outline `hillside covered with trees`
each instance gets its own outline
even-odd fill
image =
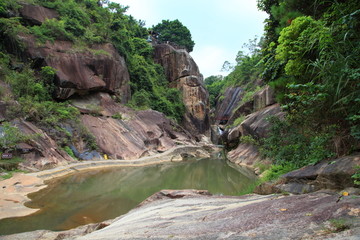
[[[13,72],[8,68],[15,59],[21,60],[21,52],[16,56],[9,55],[9,50],[20,46],[22,42],[18,39],[20,33],[29,34],[36,36],[38,44],[43,44],[47,41],[64,40],[73,42],[80,51],[90,47],[95,44],[108,43],[113,44],[121,56],[125,58],[130,73],[132,98],[129,104],[136,108],[152,108],[178,120],[182,118],[183,110],[181,103],[180,94],[174,89],[168,88],[161,66],[155,64],[152,58],[153,49],[146,41],[148,32],[143,23],[126,14],[127,7],[108,1],[85,0],[81,1],[27,1],[55,10],[59,13],[60,17],[47,20],[44,24],[36,25],[18,17],[21,6],[19,3],[25,1],[1,1],[0,9],[1,49],[1,73],[15,89],[19,87],[14,79],[13,74],[22,74],[33,80],[27,84],[36,84],[36,86],[26,86],[21,82],[22,87],[37,92],[29,92],[25,94],[19,90],[14,91],[20,101],[25,101],[25,98],[31,97],[38,101],[46,101],[51,99],[51,80],[52,70],[48,68],[43,70],[37,69],[42,71],[42,79],[33,75],[34,63],[28,63],[22,72]],[[186,30],[189,38],[191,39],[190,32],[178,20],[176,24]],[[14,51],[10,53],[17,55]],[[100,51],[94,54],[101,54]],[[163,26],[158,23],[158,27]]]
[[[70,98],[81,98],[97,92],[106,92],[117,105],[112,110],[112,118],[120,120],[124,117],[118,112],[121,105],[137,110],[151,109],[163,113],[173,121],[181,123],[185,113],[185,108],[181,92],[176,88],[171,88],[162,66],[154,62],[154,48],[149,40],[149,36],[153,29],[147,29],[142,21],[137,20],[126,13],[128,7],[109,1],[87,0],[45,0],[5,0],[0,2],[0,89],[2,133],[1,152],[14,151],[18,143],[26,142],[38,136],[24,136],[11,122],[17,119],[28,121],[39,127],[52,137],[61,148],[73,157],[75,150],[69,148],[78,140],[74,138],[85,140],[87,150],[98,150],[95,138],[80,122],[82,112],[69,101]],[[189,30],[179,21],[165,20],[153,27],[157,32],[159,42],[170,42],[188,48],[190,52],[194,46]],[[90,103],[86,113],[95,116],[102,116],[103,107]],[[86,82],[80,82],[86,78]],[[76,129],[74,135],[72,129]]]

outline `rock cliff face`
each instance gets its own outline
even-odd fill
[[[46,8],[45,7],[29,4],[24,4],[26,3],[22,4],[22,8],[19,10],[22,17],[31,24],[34,25],[40,25],[47,19],[51,19],[60,17],[59,16],[59,15],[55,10]]]
[[[152,110],[136,111],[118,104],[106,93],[98,93],[82,98],[73,100],[73,104],[79,108],[84,113],[80,119],[86,127],[95,137],[97,144],[103,153],[106,153],[110,158],[117,159],[133,159],[165,151],[176,146],[178,144],[193,144],[190,134],[180,128],[174,123],[167,119],[164,114]],[[96,116],[86,113],[92,110],[96,105],[98,110]],[[115,115],[119,117],[111,117]],[[176,127],[179,130],[175,131]]]
[[[224,98],[220,103],[220,104],[216,106],[215,115],[215,119],[212,121],[216,124],[226,124],[233,114],[234,109],[236,108],[239,102],[240,102],[243,95],[243,90],[239,87],[229,87],[231,88],[227,88],[224,94]]]
[[[275,103],[274,92],[269,86],[265,86],[259,91],[255,93],[253,99],[239,105],[242,99],[243,93],[239,86],[226,89],[223,100],[216,106],[214,124],[223,124],[228,127],[222,134],[221,139],[228,149],[232,149],[227,155],[228,160],[240,165],[254,166],[255,163],[262,160],[256,147],[249,144],[240,144],[240,137],[245,136],[249,136],[258,140],[267,137],[270,128],[270,124],[267,119],[269,116],[276,116],[281,118],[285,115],[281,110],[280,105]],[[232,126],[235,120],[241,116],[246,117],[241,123],[236,126]]]
[[[26,56],[36,62],[37,67],[45,66],[49,66],[56,69],[55,83],[57,87],[56,96],[59,99],[67,99],[74,94],[85,95],[94,91],[102,91],[111,93],[116,95],[120,98],[122,103],[126,103],[130,97],[129,74],[124,60],[116,51],[112,44],[101,44],[93,45],[91,48],[79,49],[70,42],[66,41],[56,41],[53,43],[48,42],[43,45],[38,45],[33,37],[29,36],[22,36],[26,46]]]
[[[155,61],[163,66],[165,70],[165,74],[169,82],[170,87],[178,88],[182,93],[183,99],[186,109],[183,126],[188,130],[195,135],[202,134],[208,134],[209,130],[209,98],[208,93],[203,84],[203,78],[199,71],[198,67],[186,50],[180,49],[176,49],[170,45],[166,44],[160,44],[155,46]]]
[[[57,88],[56,91],[56,98],[61,99],[67,99],[75,94],[84,95],[94,91],[102,91],[111,93],[117,95],[122,103],[126,103],[130,98],[130,88],[129,84],[130,78],[124,58],[119,55],[113,45],[109,43],[103,44],[95,44],[89,47],[75,46],[72,42],[66,41],[55,41],[52,43],[48,41],[44,44],[39,44],[33,36],[22,34],[20,37],[25,46],[25,50],[22,57],[26,60],[30,59],[35,62],[35,67],[49,66],[56,69],[55,83]],[[41,25],[46,19],[56,18],[60,15],[55,11],[44,7],[28,4],[23,4],[20,13],[21,17],[31,24]]]

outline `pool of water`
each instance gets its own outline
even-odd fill
[[[170,163],[143,167],[119,168],[82,172],[51,182],[48,187],[38,192],[29,195],[32,201],[27,203],[26,206],[41,209],[32,215],[24,217],[11,218],[0,220],[0,236],[14,233],[44,229],[57,231],[69,229],[89,223],[99,222],[117,217],[127,212],[151,195],[162,189],[207,189],[213,194],[236,195],[255,182],[255,176],[245,169],[233,165],[222,159],[211,158],[209,159],[193,160],[177,163]]]

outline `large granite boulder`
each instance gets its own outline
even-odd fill
[[[247,116],[245,120],[241,123],[240,127],[240,131],[242,136],[246,136],[249,135],[256,139],[266,138],[268,134],[270,126],[270,122],[266,119],[271,116],[282,118],[284,115],[279,104],[274,104]]]
[[[97,144],[102,152],[106,154],[111,158],[116,159],[134,159],[145,156],[150,155],[168,150],[180,144],[192,144],[194,143],[189,133],[181,128],[173,122],[165,117],[165,115],[159,112],[151,110],[138,111],[138,112],[117,103],[106,93],[99,93],[90,95],[85,98],[73,99],[71,103],[82,111],[81,121],[90,132],[94,135]],[[178,129],[176,132],[174,129]]]
[[[257,111],[262,109],[268,106],[272,105],[276,103],[275,98],[274,89],[267,85],[262,89],[254,94],[254,110]]]
[[[268,160],[264,159],[261,157],[257,146],[250,144],[244,143],[240,143],[236,148],[232,150],[227,153],[227,159],[232,162],[238,165],[245,166],[255,169],[256,165],[256,163],[260,163],[261,162],[262,164],[269,165],[271,162]]]
[[[73,43],[66,41],[54,41],[54,43],[49,42],[39,45],[33,36],[23,35],[21,37],[26,46],[24,56],[34,61],[37,67],[45,66],[49,66],[56,69],[55,83],[56,87],[56,98],[61,99],[67,99],[74,94],[81,95],[85,95],[94,91],[102,91],[117,95],[122,103],[126,103],[130,98],[129,73],[124,58],[119,55],[113,45],[109,43],[105,44],[95,44],[88,48],[76,48]]]
[[[23,3],[22,6],[19,11],[22,18],[32,25],[40,25],[48,19],[58,18],[60,16],[59,15],[55,10],[43,7],[42,6]]]
[[[203,134],[208,135],[210,126],[209,119],[209,98],[208,93],[203,84],[203,77],[200,73],[198,67],[187,51],[183,49],[176,49],[172,46],[168,44],[160,44],[155,46],[155,53],[154,57],[155,61],[163,66],[165,70],[165,74],[169,82],[170,87],[178,88],[182,93],[183,99],[186,109],[183,126],[194,135]]]
[[[236,119],[242,116],[246,116],[250,114],[254,111],[254,100],[250,100],[242,104],[238,107],[235,108],[232,112],[232,113],[229,118],[227,122],[227,125],[232,125]]]
[[[94,240],[99,239],[113,239],[120,235],[124,239],[231,239],[246,239],[250,238],[261,239],[303,239],[311,236],[317,239],[323,235],[329,237],[324,228],[330,220],[340,218],[348,222],[349,228],[356,228],[357,233],[347,232],[345,236],[358,235],[360,223],[360,202],[356,199],[347,198],[337,203],[338,196],[321,193],[286,197],[249,195],[240,197],[223,197],[209,196],[202,193],[197,194],[182,192],[175,195],[165,191],[152,198],[156,201],[149,201],[120,218],[107,227],[76,239]]]
[[[154,56],[155,61],[163,66],[165,70],[165,74],[170,83],[176,86],[177,85],[176,81],[183,77],[191,76],[195,76],[202,80],[202,77],[200,73],[199,69],[197,65],[193,59],[185,49],[177,49],[172,46],[168,44],[159,44],[155,45],[155,49]]]
[[[357,153],[350,156],[346,156],[335,159],[328,159],[314,165],[310,165],[283,175],[278,181],[272,182],[264,183],[257,187],[254,192],[261,194],[269,194],[273,193],[286,192],[294,194],[300,194],[318,191],[324,189],[336,191],[339,191],[347,188],[349,192],[351,191],[360,193],[360,189],[354,184],[354,179],[351,177],[355,174],[357,166],[360,166],[360,154]]]
[[[341,157],[334,160],[325,160],[315,165],[310,165],[294,171],[290,172],[286,174],[281,177],[281,184],[275,186],[283,191],[295,193],[311,192],[316,191],[322,189],[330,189],[339,190],[350,187],[355,187],[354,180],[352,176],[356,171],[356,167],[360,166],[360,153],[349,156]]]

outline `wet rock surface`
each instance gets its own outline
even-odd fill
[[[294,239],[357,239],[360,233],[360,205],[359,196],[352,196],[344,197],[339,201],[339,194],[317,193],[289,196],[271,195],[267,196],[249,195],[238,197],[212,196],[205,191],[191,190],[163,190],[147,199],[135,209],[111,222],[95,225],[58,233],[46,231],[41,231],[5,236],[3,240],[18,239],[60,239],[88,239],[170,239]],[[334,231],[331,222],[335,219],[341,219],[347,227],[340,232]],[[94,231],[97,227],[102,229]]]
[[[231,87],[226,89],[224,94],[224,98],[221,102],[221,103],[216,106],[215,116],[214,120],[215,124],[222,124],[227,123],[227,122],[231,117],[234,111],[238,104],[241,100],[243,95],[243,90],[239,87]]]
[[[195,62],[186,50],[182,49],[176,49],[172,46],[168,44],[159,44],[155,46],[155,54],[154,58],[157,63],[161,64],[164,68],[166,77],[169,82],[170,87],[178,88],[182,93],[183,99],[186,109],[183,126],[189,131],[195,135],[202,134],[209,134],[210,125],[209,118],[209,98],[208,93],[203,84],[203,77],[200,73],[198,67]]]

